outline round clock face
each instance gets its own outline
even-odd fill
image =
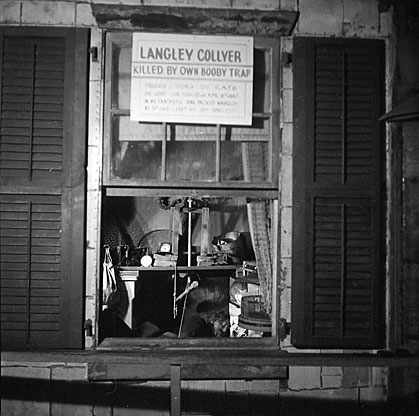
[[[169,243],[163,243],[160,245],[160,249],[159,251],[163,253],[170,253],[171,251],[171,244]]]
[[[151,256],[149,255],[143,255],[140,260],[141,266],[146,267],[150,267],[152,264],[153,260]]]

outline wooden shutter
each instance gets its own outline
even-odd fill
[[[300,38],[294,42],[294,179],[292,309],[292,341],[295,346],[330,348],[370,348],[382,346],[384,274],[384,247],[383,242],[385,222],[382,206],[385,189],[383,185],[384,151],[385,139],[378,120],[383,111],[384,86],[383,77],[383,42],[372,40],[356,40]]]
[[[9,28],[1,30],[1,110],[0,169],[2,185],[0,197],[1,244],[1,348],[66,348],[82,346],[83,276],[84,171],[86,79],[87,32],[78,30],[30,29]]]

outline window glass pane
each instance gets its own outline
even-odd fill
[[[116,136],[115,139],[121,141],[147,141],[152,140],[163,141],[165,134],[163,125],[160,123],[142,123],[135,121],[130,120],[130,116],[115,116],[113,119],[113,134]]]
[[[139,123],[130,121],[129,117],[114,117],[112,123],[112,151],[111,170],[113,179],[149,179],[158,180],[161,176],[161,163],[162,147],[163,129],[162,125]]]
[[[161,172],[162,142],[165,138],[163,124],[147,123],[139,123],[130,120],[128,116],[113,117],[113,156],[114,178],[127,179],[150,179],[157,180],[161,179]],[[167,169],[166,180],[174,182],[183,181],[215,181],[216,175],[215,169],[216,161],[216,128],[212,126],[178,125],[169,125],[167,129]],[[244,181],[261,182],[269,180],[269,170],[268,143],[266,136],[270,133],[259,128],[223,127],[221,134],[221,181]],[[266,120],[256,119],[254,125],[267,124]],[[257,131],[266,133],[253,135],[248,133],[252,131]]]
[[[225,141],[221,143],[221,181],[243,181],[244,179],[243,165],[242,152],[242,144],[238,142]]]
[[[167,180],[172,182],[183,181],[215,181],[215,152],[216,146],[215,141],[207,141],[196,140],[192,141],[167,141]]]
[[[112,179],[145,179],[156,180],[160,179],[161,173],[161,149],[162,147],[161,142],[154,141],[129,142],[125,141],[115,143],[114,149],[113,172]]]
[[[114,44],[112,52],[113,55],[112,60],[112,108],[126,109],[130,109],[130,99],[131,77],[131,69],[132,49],[131,42],[128,44]]]
[[[253,92],[253,112],[258,113],[271,112],[271,95],[270,91],[271,85],[270,62],[269,50],[254,49],[254,69]]]
[[[198,140],[200,141],[209,140],[216,141],[216,127],[209,125],[180,124],[170,124],[170,139],[178,141],[193,141]]]
[[[222,181],[231,181],[260,182],[267,181],[269,177],[269,171],[268,167],[269,159],[268,144],[265,142],[253,142],[243,143],[226,141],[221,143],[221,177]]]
[[[222,140],[243,141],[269,141],[270,137],[270,118],[253,118],[252,122],[252,126],[248,127],[242,126],[230,126],[222,127]]]
[[[268,168],[270,159],[270,154],[268,148],[268,143],[262,142],[251,142],[242,144],[243,156],[244,181],[258,182],[267,181],[269,177],[269,172]]]

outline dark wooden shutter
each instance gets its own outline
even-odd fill
[[[1,30],[1,110],[0,169],[2,186],[0,195],[1,245],[1,348],[66,348],[82,346],[83,281],[84,201],[85,114],[87,63],[87,32],[79,30],[29,29],[10,28]]]
[[[300,347],[343,348],[372,348],[382,346],[384,275],[384,247],[383,242],[385,222],[382,206],[384,198],[383,176],[385,139],[378,120],[383,111],[384,86],[383,42],[372,40],[355,40],[300,38],[294,42],[294,179],[292,309],[292,343]]]

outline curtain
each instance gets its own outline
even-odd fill
[[[272,312],[272,277],[273,273],[272,262],[272,243],[273,239],[272,231],[273,201],[264,199],[254,199],[247,202],[247,207],[249,226],[253,247],[255,254],[262,301],[268,315],[271,316]],[[256,142],[254,143],[242,143],[242,150],[244,177],[244,181],[259,181],[266,179],[267,159],[267,154],[266,147]]]
[[[256,200],[251,201],[247,204],[250,232],[256,259],[258,276],[261,290],[262,301],[268,315],[271,316],[272,310],[272,240],[272,220],[273,205],[271,200]]]

